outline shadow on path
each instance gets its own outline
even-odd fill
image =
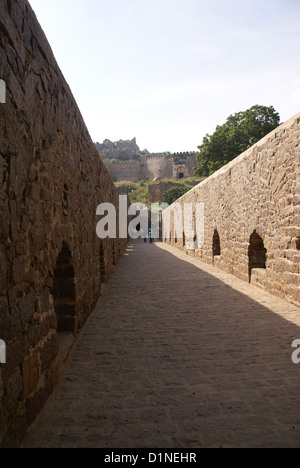
[[[178,257],[176,249],[167,249],[137,241],[129,246],[98,305],[80,335],[67,364],[60,384],[24,440],[23,447],[79,447],[130,448],[263,447],[298,447],[300,438],[300,368],[291,363],[292,341],[300,337],[300,328],[272,311],[272,302],[283,307],[298,320],[299,309],[270,295],[264,300],[271,305],[265,306],[233,288],[203,269],[200,262],[195,265]]]

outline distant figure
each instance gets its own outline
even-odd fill
[[[150,245],[152,242],[152,232],[153,231],[149,230],[149,239]]]

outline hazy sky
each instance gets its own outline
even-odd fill
[[[64,75],[70,86],[94,141],[129,139],[135,137],[141,149],[147,148],[150,152],[169,151],[191,151],[197,149],[206,133],[212,133],[217,125],[223,124],[229,115],[246,109],[256,104],[274,106],[284,121],[300,111],[300,0],[50,0],[30,0]]]

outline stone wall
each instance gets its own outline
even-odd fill
[[[149,171],[145,171],[144,166],[145,163],[138,162],[131,162],[109,163],[105,163],[108,170],[111,176],[115,182],[120,181],[130,181],[137,182],[141,180],[145,180],[150,176],[148,172]]]
[[[96,235],[96,206],[103,202],[111,202],[118,206],[118,195],[111,178],[92,142],[72,94],[54,58],[50,47],[28,2],[24,0],[0,0],[0,78],[5,81],[7,88],[6,103],[0,105],[0,339],[6,342],[7,362],[0,365],[0,446],[4,447],[16,445],[41,408],[57,382],[60,365],[76,335],[87,319],[125,248],[126,240],[99,240]]]
[[[112,177],[116,181],[121,181],[123,180],[137,182],[141,180],[154,179],[177,178],[177,169],[183,167],[185,168],[183,170],[185,177],[190,177],[194,176],[194,168],[196,165],[196,155],[192,153],[183,153],[183,154],[155,157],[151,157],[139,162],[109,163],[105,163]],[[183,155],[182,163],[178,163],[174,161],[175,155],[180,162],[180,155]]]
[[[153,158],[149,158],[147,161],[147,168],[149,172],[152,179],[156,179],[171,178],[173,177],[173,159],[170,157],[155,157]]]
[[[178,181],[170,182],[165,182],[162,181],[151,184],[149,184],[148,191],[148,198],[150,203],[153,203],[162,202],[163,198],[163,195],[170,189],[176,187],[183,187],[184,185]],[[190,186],[192,187],[199,184],[197,183],[199,182],[189,182],[185,184]]]
[[[284,297],[299,306],[300,302],[300,154],[299,150],[300,138],[300,113],[281,126],[236,159],[190,191],[177,202],[182,206],[186,203],[193,203],[193,230],[196,225],[196,204],[204,203],[205,213],[204,246],[187,252],[200,258],[246,281],[250,281],[274,294]],[[180,233],[167,242],[183,250],[188,242],[193,240]],[[170,221],[174,225],[174,215]],[[199,285],[199,293],[201,296],[201,285]]]

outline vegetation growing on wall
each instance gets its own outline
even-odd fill
[[[148,205],[149,202],[148,197],[148,189],[149,185],[151,182],[151,180],[145,180],[143,181],[136,182],[126,181],[121,181],[116,183],[115,185],[120,188],[122,188],[122,192],[127,193],[130,203],[130,204],[139,203],[143,203]]]
[[[149,185],[159,184],[163,182],[167,184],[171,182],[174,186],[175,190],[170,194],[166,197],[172,202],[166,201],[163,196],[162,202],[166,202],[170,204],[187,192],[194,186],[198,183],[200,183],[204,178],[195,177],[191,177],[186,179],[179,181],[175,179],[165,179],[154,182],[150,179],[137,182],[125,181],[116,182],[115,185],[128,195],[129,200],[131,204],[136,203],[143,203],[148,205],[150,203],[149,198]],[[169,191],[165,192],[168,193]]]
[[[134,138],[133,140],[120,140],[116,142],[112,142],[109,140],[104,140],[103,144],[95,143],[95,145],[104,163],[110,163],[131,162],[142,161],[151,155],[149,153],[146,149],[141,151]]]
[[[188,192],[192,188],[189,186],[183,186],[179,187],[173,187],[163,194],[163,202],[167,203],[170,205],[173,203]]]
[[[145,160],[147,156],[147,155],[141,152],[136,152],[138,151],[131,152],[129,148],[128,150],[126,147],[126,149],[122,149],[117,151],[114,153],[114,157],[111,157],[109,151],[107,150],[103,150],[100,154],[101,157],[104,163],[116,164],[121,162],[123,163],[127,163],[129,164],[133,162]]]

